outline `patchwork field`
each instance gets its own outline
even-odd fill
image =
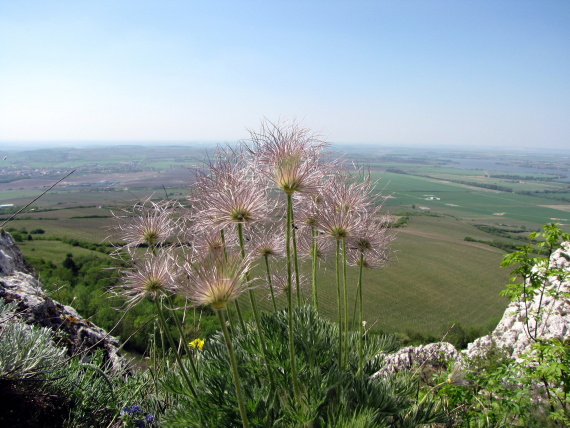
[[[528,172],[520,172],[521,179],[487,177],[487,171],[443,166],[442,155],[401,152],[402,158],[387,158],[388,149],[361,148],[347,153],[346,158],[363,165],[367,159],[373,179],[379,180],[378,188],[386,196],[385,211],[405,220],[398,230],[392,260],[385,269],[365,271],[365,318],[369,326],[389,332],[413,331],[438,336],[454,321],[466,327],[485,325],[501,316],[508,302],[497,294],[508,281],[509,271],[498,267],[505,252],[488,243],[495,240],[508,244],[521,244],[519,239],[546,222],[559,221],[567,231],[570,215],[570,183],[547,181],[547,174],[534,173],[536,180],[529,180]],[[25,236],[34,229],[43,229],[42,238],[64,238],[93,243],[102,243],[110,234],[111,210],[117,210],[149,197],[185,197],[192,179],[190,167],[199,163],[204,154],[202,149],[166,148],[142,149],[123,147],[116,151],[74,150],[59,154],[57,150],[14,155],[14,170],[4,170],[0,186],[0,205],[15,205],[0,209],[2,223],[17,209],[29,203],[65,172],[64,168],[87,168],[49,192],[5,226],[21,232]],[[25,256],[46,259],[59,266],[69,252],[75,255],[105,255],[57,241],[33,240],[20,243]],[[336,286],[333,266],[323,266],[319,289],[321,311],[332,318],[336,318]],[[10,171],[17,171],[17,159],[25,166],[50,168],[49,177],[19,179],[12,177]],[[350,287],[349,306],[354,306],[357,271],[351,268],[348,273]],[[258,290],[263,306],[269,307],[268,291]],[[481,227],[490,226],[508,233],[502,235]],[[511,187],[512,191],[499,190],[480,186]],[[133,171],[121,171],[126,162],[133,167]]]
[[[554,221],[569,222],[561,211],[565,211],[568,204],[563,202],[559,204],[550,203],[543,197],[503,192],[495,190],[484,189],[423,177],[399,174],[384,171],[373,173],[374,178],[379,180],[379,187],[384,189],[383,193],[392,196],[386,200],[386,206],[389,210],[404,207],[412,207],[423,212],[434,212],[448,215],[467,220],[480,221],[497,224],[514,223],[533,227]]]

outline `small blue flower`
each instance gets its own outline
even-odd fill
[[[142,420],[135,420],[134,422],[136,427],[143,428],[145,427],[145,422]]]
[[[132,413],[137,413],[142,411],[142,408],[138,405],[133,405],[130,410],[131,410]]]
[[[151,414],[147,414],[145,418],[147,422],[152,423],[154,420],[155,419],[153,415]]]

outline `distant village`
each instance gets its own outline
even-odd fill
[[[73,168],[28,168],[24,166],[5,166],[0,169],[0,182],[6,183],[23,179],[52,178],[60,177],[70,172]],[[127,173],[139,172],[153,170],[153,168],[140,166],[136,160],[132,162],[122,162],[110,164],[86,164],[75,168],[75,175],[100,174]],[[107,186],[117,182],[105,181],[103,185],[101,182],[80,184],[82,186]]]

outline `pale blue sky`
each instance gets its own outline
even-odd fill
[[[59,142],[104,141],[234,141],[247,136],[246,128],[256,128],[263,117],[272,119],[296,117],[332,142],[376,143],[387,145],[431,145],[533,147],[568,147],[570,138],[570,1],[480,0],[306,1],[215,1],[0,0],[0,141],[8,142],[45,140]]]

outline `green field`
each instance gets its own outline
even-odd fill
[[[397,230],[397,238],[393,246],[393,260],[382,270],[365,270],[365,319],[378,328],[389,332],[412,330],[427,334],[439,334],[444,326],[452,322],[459,322],[464,326],[480,325],[501,315],[508,302],[497,294],[508,281],[508,271],[498,268],[504,253],[498,249],[481,244],[463,241],[466,236],[484,240],[492,237],[469,225],[449,217],[411,217],[408,227]],[[14,226],[26,226],[30,231],[40,224],[46,232],[44,237],[57,236],[100,243],[110,232],[107,228],[110,219],[74,219],[64,218],[59,220],[22,221],[14,222]],[[77,256],[95,254],[101,257],[105,255],[56,241],[34,240],[22,242],[21,247],[26,256],[45,259],[57,264],[62,262],[68,252]],[[336,288],[334,266],[323,264],[320,272],[319,301],[324,314],[334,319],[336,315]],[[351,267],[347,273],[350,286],[349,305],[353,308],[358,271]],[[268,291],[258,291],[263,306],[269,309]],[[305,298],[310,299],[308,292]]]
[[[519,238],[547,223],[560,219],[567,232],[570,203],[562,199],[570,196],[568,183],[487,178],[484,171],[442,167],[437,154],[418,154],[412,150],[400,151],[402,157],[387,154],[389,150],[362,148],[348,153],[347,158],[362,163],[363,157],[369,162],[373,179],[380,180],[378,187],[386,198],[385,212],[410,217],[405,227],[397,229],[397,240],[393,243],[394,257],[385,269],[365,271],[365,318],[369,326],[389,332],[414,331],[437,336],[454,321],[464,326],[481,326],[501,316],[508,302],[498,295],[508,280],[509,272],[498,267],[505,252],[480,242],[464,241],[466,237],[485,242],[496,240],[506,243],[520,243]],[[68,238],[93,243],[102,243],[110,234],[111,210],[130,206],[139,199],[164,196],[162,184],[155,186],[137,187],[120,184],[113,189],[65,189],[56,187],[5,227],[29,231],[40,228],[45,231],[44,237]],[[95,163],[105,168],[125,162],[135,161],[146,168],[165,170],[176,164],[191,165],[204,154],[199,149],[170,148],[148,148],[144,150],[122,147],[115,152],[102,150],[68,150],[64,153],[46,152],[18,156],[32,166],[73,167]],[[108,256],[56,241],[24,240],[21,246],[25,256],[45,259],[60,265],[66,254]],[[323,313],[334,319],[336,315],[336,288],[334,266],[323,265],[319,288],[320,304]],[[43,190],[22,188],[19,181],[13,181],[0,192],[0,203],[24,206]],[[554,190],[559,201],[552,199],[552,194],[538,193],[524,194],[487,189],[453,182],[459,180],[486,185],[509,186],[516,192]],[[512,230],[511,237],[499,237],[474,226],[484,224]],[[348,276],[350,288],[349,307],[354,305],[357,270],[349,269]],[[170,186],[165,184],[168,194],[183,198],[189,189],[175,182]],[[268,291],[257,290],[262,307],[269,308]],[[9,217],[0,210],[0,218]]]
[[[425,212],[434,212],[453,216],[467,220],[477,220],[492,223],[516,223],[530,227],[537,227],[542,224],[551,222],[561,218],[570,218],[569,203],[555,201],[537,196],[530,196],[484,189],[457,184],[444,182],[430,178],[384,172],[373,172],[374,179],[380,179],[379,187],[384,189],[383,193],[390,196],[386,202],[386,207],[393,211],[397,208],[414,206],[418,210]],[[561,207],[558,210],[545,205]]]
[[[464,241],[464,236],[472,236],[479,239],[489,239],[489,235],[454,219],[429,217],[414,217],[407,228],[399,230],[393,246],[393,260],[382,270],[366,270],[364,274],[364,317],[369,326],[389,332],[415,331],[424,334],[440,335],[445,327],[456,321],[463,326],[482,326],[492,319],[498,320],[508,303],[507,299],[499,297],[499,293],[508,282],[509,272],[499,267],[504,252],[489,246]],[[337,308],[337,293],[334,261],[320,270],[319,287],[319,303],[321,312],[336,320]],[[349,295],[349,308],[354,307],[358,270],[350,267],[348,271]],[[270,309],[267,290],[261,290],[256,293],[264,298],[263,307]],[[303,270],[306,277],[310,277],[309,267],[305,266]],[[310,289],[305,292],[306,301],[310,301]],[[262,271],[257,271],[257,276],[263,276]],[[285,307],[285,301],[281,298],[281,305]],[[244,305],[249,306],[246,299]]]
[[[26,257],[41,258],[48,260],[56,264],[60,264],[66,257],[67,253],[72,253],[75,257],[86,256],[104,258],[109,257],[104,254],[74,246],[62,242],[49,240],[35,240],[31,241],[24,241],[18,245]]]

